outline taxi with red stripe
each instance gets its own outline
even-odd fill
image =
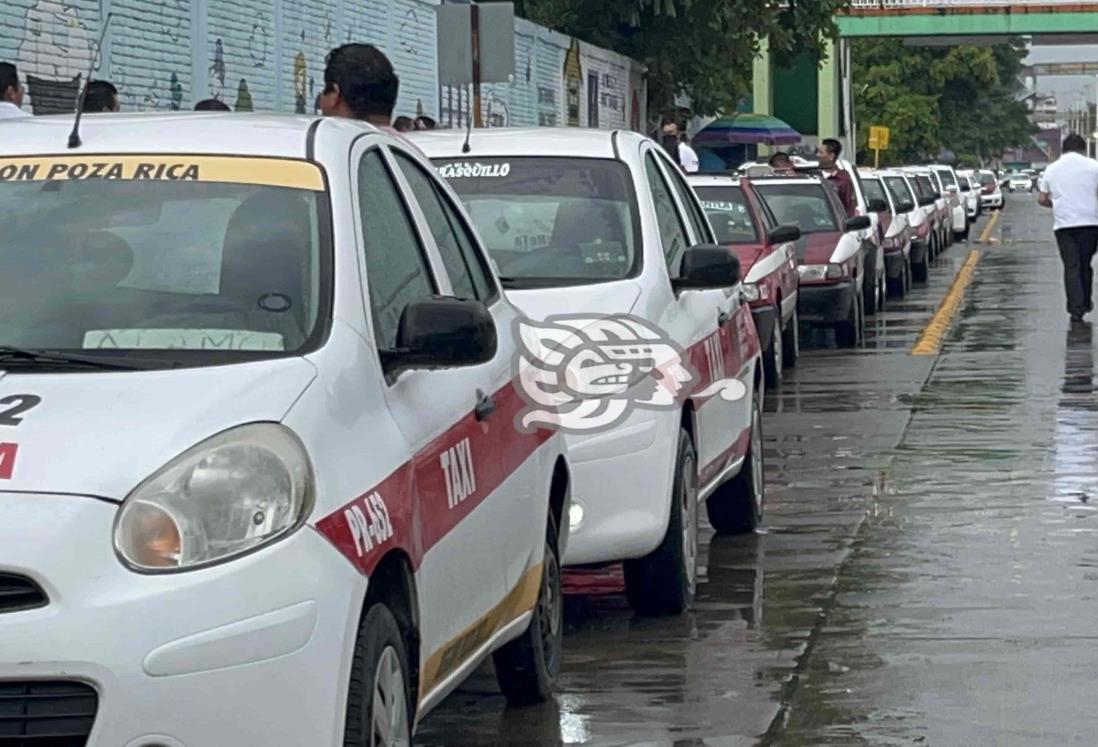
[[[744,279],[744,292],[749,302],[762,349],[767,383],[772,387],[780,384],[784,368],[795,366],[799,355],[798,284],[795,243],[800,239],[800,229],[794,225],[777,225],[776,219],[764,208],[749,179],[720,175],[696,175],[687,179],[700,198],[720,244],[729,246],[739,258]]]
[[[81,718],[51,722],[44,711],[35,726],[89,745],[408,745],[417,721],[488,657],[511,704],[548,698],[561,662],[560,556],[566,549],[571,481],[563,436],[551,428],[515,428],[525,404],[514,382],[516,309],[504,294],[462,203],[414,146],[363,123],[319,118],[210,114],[116,116],[84,121],[81,147],[66,148],[72,118],[38,118],[4,125],[0,204],[8,217],[0,249],[0,566],[0,596],[0,684],[16,691],[79,698]]]
[[[764,379],[758,340],[749,306],[743,301],[738,258],[717,242],[700,202],[680,170],[656,143],[634,132],[542,128],[414,133],[410,138],[429,156],[464,201],[499,270],[508,297],[530,318],[521,331],[530,354],[522,375],[528,399],[536,405],[524,418],[551,420],[565,428],[573,480],[566,565],[596,565],[623,561],[627,599],[641,613],[676,613],[688,608],[696,590],[699,510],[702,501],[717,532],[750,532],[760,523],[763,505],[762,403]],[[597,402],[576,394],[605,392]]]

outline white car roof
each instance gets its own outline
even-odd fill
[[[757,186],[776,184],[780,185],[801,184],[823,184],[820,179],[810,175],[782,176],[755,178],[751,182]]]
[[[897,169],[881,169],[876,172],[876,176],[900,177],[904,177],[906,175],[904,171]]]
[[[0,138],[4,143],[4,156],[55,154],[76,156],[103,153],[180,153],[307,158],[309,131],[316,123],[316,138],[352,140],[364,131],[379,131],[365,122],[308,116],[214,112],[175,112],[171,113],[97,114],[83,116],[80,133],[83,144],[77,149],[67,149],[67,143],[74,119],[73,114],[5,120],[0,123]]]
[[[583,128],[490,128],[473,130],[470,139],[470,152],[462,152],[467,133],[463,130],[425,131],[408,133],[409,138],[429,157],[454,157],[474,160],[478,157],[534,156],[596,158],[616,158],[615,139],[619,148],[631,143],[639,143],[647,138],[641,134],[624,130],[615,131]]]
[[[702,175],[692,174],[687,176],[687,181],[690,185],[695,187],[716,186],[725,186],[740,187],[740,177],[731,175],[713,174],[708,174]]]

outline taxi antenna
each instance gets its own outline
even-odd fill
[[[83,84],[78,98],[76,114],[72,131],[69,136],[67,146],[71,149],[80,147],[82,143],[79,132],[80,125],[88,88],[91,81],[91,77],[100,59],[101,52],[110,23],[113,17],[113,13],[107,13],[100,36],[89,66],[88,74]]]
[[[462,148],[462,154],[468,154],[471,150],[471,133],[473,126],[473,112],[471,108],[469,113],[466,136]]]

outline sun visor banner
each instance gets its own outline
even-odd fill
[[[59,156],[0,158],[0,183],[15,182],[45,182],[63,180],[84,180],[103,179],[133,181],[189,181],[246,184],[292,188],[314,191],[324,191],[324,176],[316,164],[292,159],[224,156],[151,155],[92,155],[75,157]]]

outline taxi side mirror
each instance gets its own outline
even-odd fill
[[[932,205],[936,202],[936,198],[931,195],[925,195],[919,199],[919,206],[927,206]]]
[[[679,277],[671,279],[674,290],[694,290],[717,289],[731,287],[740,282],[740,263],[738,257],[728,248],[710,244],[702,244],[688,248],[682,258]]]
[[[498,338],[493,318],[485,305],[481,302],[448,297],[434,297],[409,303],[405,308],[400,319],[395,350],[382,351],[382,361],[388,375],[404,369],[435,369],[471,366],[488,362],[494,357],[498,348]]]
[[[884,212],[889,210],[889,207],[886,201],[880,198],[874,198],[869,200],[868,199],[867,208],[870,212]]]
[[[844,232],[854,232],[869,229],[872,224],[869,216],[854,216],[849,218],[845,221],[844,228]]]
[[[902,201],[897,204],[896,208],[898,213],[907,213],[915,209],[915,205],[912,201]]]
[[[768,242],[773,245],[791,242],[799,240],[802,235],[799,226],[787,224],[776,227],[767,234]]]

